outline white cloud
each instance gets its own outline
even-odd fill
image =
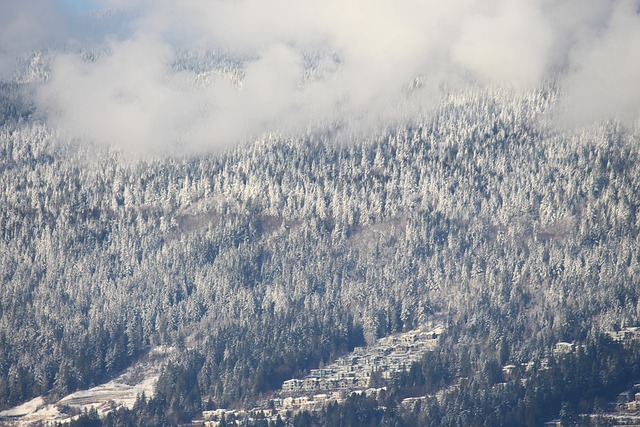
[[[639,86],[636,82],[639,45],[637,0],[454,0],[447,2],[431,0],[269,0],[160,0],[102,1],[106,6],[125,9],[130,19],[126,28],[98,37],[109,49],[93,63],[69,54],[60,55],[53,64],[51,80],[41,89],[40,104],[55,122],[74,136],[143,149],[162,149],[176,141],[197,149],[229,144],[266,130],[295,131],[339,119],[365,129],[427,110],[438,100],[440,86],[455,86],[462,76],[472,76],[481,85],[506,85],[522,91],[537,86],[554,71],[565,69],[562,79],[574,119],[599,119],[623,112],[638,112]],[[240,70],[208,63],[210,70],[171,66],[185,49],[194,52],[212,51],[238,58]],[[407,98],[407,86],[419,75],[425,83]],[[63,19],[72,20],[74,14],[62,13]],[[243,76],[242,85],[236,85],[238,76]],[[57,38],[65,34],[54,29]]]
[[[637,116],[640,111],[640,16],[638,12],[639,2],[627,1],[616,2],[608,21],[600,31],[594,33],[571,52],[570,61],[571,69],[566,79],[567,96],[562,104],[567,110],[564,118],[577,124],[614,117]]]
[[[505,0],[489,10],[466,17],[463,21],[460,36],[452,48],[452,54],[455,61],[478,75],[482,80],[500,84],[507,83],[519,88],[529,88],[537,85],[546,73],[549,66],[548,60],[553,41],[551,30],[537,3],[525,0]]]
[[[151,143],[165,139],[165,132],[174,127],[174,114],[181,115],[180,106],[173,103],[182,98],[166,74],[164,66],[170,60],[171,52],[167,47],[142,39],[134,39],[115,44],[111,54],[94,62],[84,62],[75,55],[59,55],[53,64],[51,78],[40,94],[41,103],[51,108],[51,119],[55,120],[73,135],[90,138],[102,142],[128,146]]]
[[[19,51],[36,47],[50,39],[52,35],[57,39],[68,37],[68,26],[72,24],[67,20],[67,16],[52,2],[45,0],[33,0],[31,1],[0,1],[0,50],[5,51]]]

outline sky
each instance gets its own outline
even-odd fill
[[[62,0],[62,2],[72,9],[80,12],[91,11],[99,10],[103,8],[103,5],[96,1],[90,0]]]
[[[354,133],[369,131],[384,124],[428,114],[443,96],[443,87],[455,90],[470,84],[482,87],[500,86],[518,93],[534,90],[551,78],[557,80],[563,95],[558,105],[563,121],[576,125],[617,117],[638,117],[640,109],[640,0],[321,0],[32,0],[26,1],[0,0],[0,52],[19,52],[47,48],[50,53],[50,78],[38,88],[37,103],[51,123],[73,137],[142,150],[159,150],[175,144],[199,151],[229,146],[267,132],[303,132],[332,123],[347,123]],[[0,62],[0,76],[8,74],[9,64]]]

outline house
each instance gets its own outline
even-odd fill
[[[320,381],[318,378],[312,377],[307,377],[302,380],[302,386],[301,390],[306,392],[315,391],[319,389],[320,387]]]
[[[291,379],[283,382],[282,389],[283,392],[288,393],[293,393],[298,392],[301,390],[303,385],[303,381],[298,379]]]
[[[225,409],[218,409],[214,410],[203,411],[202,416],[205,421],[220,421],[221,417],[227,412]]]
[[[556,356],[560,356],[571,353],[575,350],[575,345],[574,343],[564,342],[558,342],[555,346],[553,350],[553,354]]]
[[[511,381],[515,379],[516,367],[515,365],[507,365],[502,367],[503,376],[506,382],[507,381]]]
[[[632,401],[625,404],[625,408],[627,411],[634,412],[640,410],[640,401],[636,400]]]
[[[322,378],[327,377],[333,375],[336,371],[333,369],[312,369],[310,370],[310,374],[309,376],[313,377]]]

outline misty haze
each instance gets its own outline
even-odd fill
[[[0,0],[0,425],[140,426],[507,426],[640,424],[640,0],[350,0],[182,0]]]

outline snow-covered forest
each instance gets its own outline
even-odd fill
[[[309,2],[286,0],[201,1],[34,0],[0,5],[0,423],[15,421],[16,405],[52,405],[71,393],[125,377],[155,393],[139,398],[133,407],[75,416],[72,425],[172,425],[188,423],[206,410],[250,408],[272,398],[285,380],[297,380],[391,334],[440,326],[429,350],[403,373],[371,372],[371,383],[385,394],[348,396],[317,411],[286,415],[288,426],[538,425],[559,416],[565,426],[605,409],[618,392],[640,390],[640,265],[640,61],[640,8],[637,0],[551,1],[454,0],[450,2],[369,0]],[[154,379],[145,378],[135,366],[147,366]],[[260,419],[260,427],[283,424]]]
[[[639,263],[640,128],[607,120],[573,131],[560,131],[545,123],[545,112],[558,96],[552,86],[522,94],[496,89],[478,89],[450,94],[436,112],[428,118],[391,127],[367,139],[347,144],[334,142],[331,129],[291,137],[271,133],[252,143],[215,154],[128,159],[126,152],[62,139],[37,117],[31,104],[19,101],[23,86],[2,86],[3,122],[0,132],[0,278],[0,404],[6,408],[47,392],[57,396],[106,381],[153,345],[176,345],[192,362],[199,395],[223,405],[246,400],[278,387],[282,381],[392,332],[410,329],[442,315],[456,338],[448,341],[452,366],[479,368],[488,361],[518,363],[537,359],[560,341],[583,341],[602,332],[639,323],[638,287]]]

